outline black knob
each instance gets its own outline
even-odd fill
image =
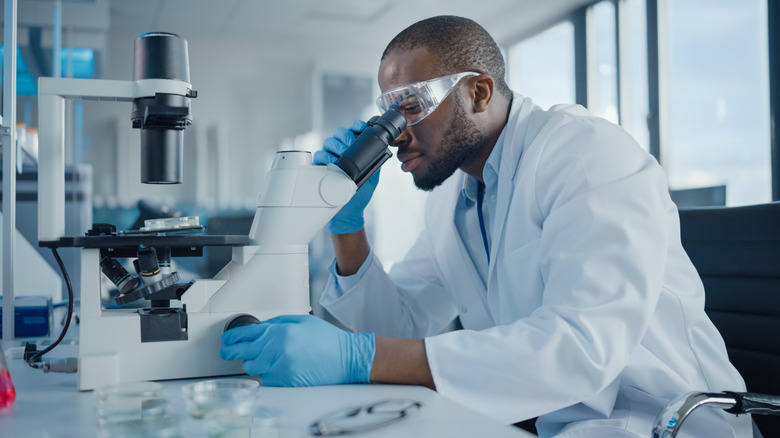
[[[247,314],[239,314],[233,316],[226,324],[223,330],[225,332],[233,328],[249,325],[255,324],[260,322],[257,318],[251,315]]]

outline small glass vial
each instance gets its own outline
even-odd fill
[[[0,342],[0,409],[6,408],[14,402],[16,394],[15,390],[7,364],[2,346]]]

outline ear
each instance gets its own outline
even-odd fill
[[[474,108],[475,112],[482,112],[486,111],[493,95],[494,87],[494,80],[489,76],[485,74],[477,77],[472,89],[473,95]]]

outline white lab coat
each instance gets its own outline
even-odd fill
[[[481,280],[454,225],[454,210],[466,176],[459,171],[428,196],[424,230],[406,257],[386,274],[373,254],[359,272],[360,280],[347,291],[333,275],[320,301],[325,308],[350,329],[397,337],[425,337],[426,352],[436,387],[441,394],[509,424],[538,416],[539,436],[649,436],[653,417],[677,394],[694,390],[745,390],[743,380],[729,362],[721,336],[705,314],[703,285],[680,243],[678,213],[670,198],[663,169],[622,129],[575,106],[557,106],[546,112],[524,97],[515,94],[503,141],[487,288]],[[752,437],[749,416],[736,417],[702,407],[682,430],[697,436]],[[465,330],[436,334],[458,315]]]

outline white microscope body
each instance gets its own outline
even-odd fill
[[[136,38],[133,81],[39,78],[39,246],[81,248],[81,293],[78,370],[78,389],[87,390],[123,382],[173,379],[238,374],[242,372],[240,361],[223,361],[219,356],[221,334],[227,328],[284,314],[305,314],[310,311],[309,294],[308,243],[391,154],[386,146],[407,127],[403,115],[393,109],[368,121],[367,126],[334,165],[314,166],[309,151],[285,151],[277,153],[259,201],[249,236],[186,235],[168,230],[136,233],[117,233],[114,226],[96,223],[86,236],[66,237],[64,222],[64,108],[66,99],[132,102],[131,126],[141,129],[141,182],[159,184],[181,182],[183,141],[182,130],[191,123],[189,99],[197,97],[190,84],[187,44],[179,35],[153,31]],[[213,278],[177,284],[178,276],[170,270],[171,257],[202,255],[202,247],[214,245],[233,246],[232,260]],[[101,300],[102,276],[110,278],[121,292],[114,300],[121,305],[142,299],[149,299],[147,308],[104,308]],[[139,277],[131,276],[115,258],[134,258]]]
[[[186,339],[151,342],[142,341],[139,309],[104,309],[101,303],[101,249],[84,236],[81,252],[82,279],[78,371],[78,389],[86,390],[129,381],[172,379],[237,374],[242,373],[240,361],[224,361],[219,358],[220,337],[227,322],[238,314],[249,314],[261,320],[283,314],[305,314],[309,312],[308,244],[313,237],[354,194],[357,185],[335,165],[313,166],[310,152],[288,151],[278,153],[267,179],[265,192],[260,195],[258,207],[246,246],[234,246],[232,260],[212,279],[196,280],[180,298],[186,313]],[[55,246],[64,239],[64,99],[69,98],[127,101],[161,91],[185,94],[190,90],[190,84],[172,80],[116,81],[40,78],[40,182],[39,238],[42,246]]]

